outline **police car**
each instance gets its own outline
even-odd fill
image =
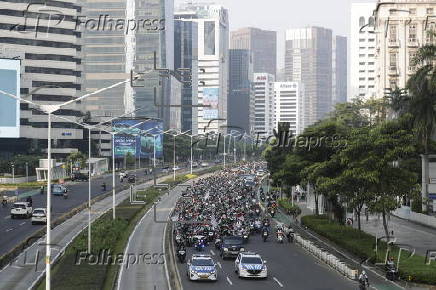
[[[263,261],[260,255],[255,253],[249,252],[243,252],[238,255],[235,261],[235,271],[238,275],[239,278],[267,278],[267,270],[266,261]]]
[[[187,265],[187,275],[190,281],[199,280],[204,280],[217,281],[217,270],[216,265],[210,255],[204,255],[194,254],[191,258]]]

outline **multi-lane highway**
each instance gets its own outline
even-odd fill
[[[31,236],[36,231],[45,225],[31,225],[31,219],[10,219],[10,212],[11,204],[6,207],[0,206],[0,256],[3,255]],[[68,199],[65,199],[61,196],[52,196],[52,206],[53,220],[86,202],[88,199],[88,182],[69,182],[67,185],[68,191]],[[91,186],[92,198],[100,195],[104,193],[101,186],[103,182],[106,183],[106,192],[112,192],[112,174],[105,175],[91,179]],[[40,194],[38,190],[34,190],[35,195],[32,195],[33,204],[33,208],[46,207],[46,193]],[[145,175],[145,170],[136,170],[137,182],[151,179],[153,175]],[[116,182],[116,188],[123,184],[127,184],[127,180],[120,184],[118,173],[117,175]]]
[[[245,246],[246,250],[255,252],[261,255],[263,259],[267,261],[268,274],[268,278],[264,280],[254,279],[239,279],[234,270],[234,259],[228,259],[224,260],[219,256],[219,252],[212,246],[207,247],[203,253],[211,255],[218,265],[218,282],[189,281],[186,272],[186,264],[178,263],[178,267],[182,281],[184,290],[207,289],[217,289],[258,290],[271,289],[338,290],[342,290],[357,289],[357,283],[347,279],[317,260],[306,252],[300,247],[294,244],[285,243],[281,244],[277,243],[275,238],[271,237],[265,242],[261,239],[260,235],[252,235]],[[193,248],[188,248],[188,258],[193,253],[202,253],[194,251]]]

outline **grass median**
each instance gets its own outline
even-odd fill
[[[340,247],[357,256],[362,259],[368,259],[373,263],[384,263],[388,247],[387,243],[383,241],[379,241],[377,247],[377,258],[375,248],[375,237],[357,229],[331,221],[325,216],[320,216],[311,215],[302,217],[302,223],[309,228],[318,234],[328,239],[336,244]],[[412,255],[405,250],[401,250],[399,269],[401,279],[412,282],[436,285],[436,261],[427,265],[425,257],[416,254]],[[388,256],[393,256],[396,262],[401,249],[397,246],[390,246]]]
[[[52,288],[56,289],[71,290],[76,289],[113,289],[118,275],[118,272],[124,261],[124,252],[128,239],[134,228],[144,214],[152,205],[157,198],[167,192],[167,189],[157,188],[153,187],[137,192],[137,200],[143,200],[146,204],[130,204],[128,198],[116,207],[116,219],[112,220],[112,211],[109,211],[103,215],[92,224],[92,243],[91,247],[93,256],[88,256],[85,262],[81,262],[86,255],[87,245],[87,228],[80,233],[67,248],[64,254],[52,268]],[[180,175],[176,177],[176,180],[169,178],[163,181],[163,183],[169,184],[171,188],[192,178],[198,177],[195,175]],[[218,169],[218,167],[203,170],[197,173],[198,175],[212,172]],[[108,252],[115,258],[109,263],[105,263]],[[41,290],[45,289],[45,281],[43,280],[36,289]]]

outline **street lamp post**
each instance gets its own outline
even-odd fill
[[[226,144],[225,139],[226,135],[224,133],[223,136],[223,140],[224,138],[223,147],[223,167],[225,170],[226,166]]]
[[[26,182],[30,181],[29,180],[28,164],[28,163],[29,162],[25,162],[26,170]]]
[[[11,163],[12,171],[12,183],[15,184],[15,164],[13,163]]]
[[[46,234],[46,254],[45,258],[46,270],[46,276],[45,280],[46,284],[46,290],[51,290],[51,172],[52,168],[51,159],[51,130],[52,126],[51,122],[52,114],[57,111],[66,106],[76,102],[81,101],[88,97],[119,86],[129,82],[133,79],[129,78],[104,88],[95,91],[90,93],[63,103],[54,105],[53,104],[41,105],[28,100],[23,99],[7,92],[0,90],[0,93],[13,98],[20,101],[33,105],[40,108],[44,112],[48,115],[48,131],[47,144],[48,142],[47,151],[47,159],[48,163],[47,170],[47,211]],[[136,75],[135,78],[139,78]]]

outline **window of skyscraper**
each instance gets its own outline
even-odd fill
[[[205,21],[204,24],[204,54],[207,55],[215,55],[215,22],[213,21]]]

